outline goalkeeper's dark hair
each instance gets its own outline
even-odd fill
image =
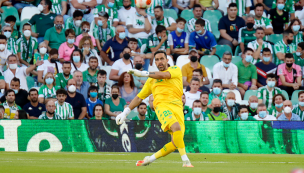
[[[154,57],[158,54],[163,53],[165,56],[167,60],[167,55],[165,51],[161,50],[159,50],[154,53]]]

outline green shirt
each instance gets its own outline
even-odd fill
[[[110,109],[110,110],[112,113],[117,112],[123,112],[124,108],[125,104],[126,106],[126,102],[123,98],[119,98],[120,100],[119,104],[117,106],[113,103],[112,98],[109,98],[105,100],[105,104],[109,105]],[[105,118],[110,119],[110,116],[108,115],[106,115]]]
[[[32,64],[33,57],[34,53],[34,50],[37,50],[38,46],[38,42],[37,38],[33,37],[30,37],[27,41],[23,34],[17,41],[18,53],[21,53],[21,58],[25,61],[31,64]]]
[[[303,120],[304,122],[304,111],[301,111],[300,107],[297,103],[297,105],[294,105],[293,108],[292,113],[299,115],[299,116],[302,122]]]
[[[261,27],[265,27],[266,29],[270,28],[274,28],[273,27],[269,18],[263,17],[262,16],[260,20],[256,19],[255,18],[255,23],[254,27],[256,28]]]
[[[156,6],[160,6],[163,7],[164,6],[163,1],[164,0],[152,0],[154,1],[150,1],[152,2],[151,6],[147,9],[146,10],[147,13],[151,15],[151,14],[154,15],[154,9]]]
[[[51,0],[52,4],[52,8],[51,11],[56,14],[61,14],[62,10],[62,1],[67,2],[67,0]]]
[[[249,42],[247,46],[249,48],[253,49],[255,51],[258,49],[259,45],[260,44],[256,41],[258,40],[254,40],[254,41]],[[272,54],[273,52],[271,44],[265,41],[263,41],[262,47],[261,51],[262,50],[265,48],[269,48],[271,51]],[[253,64],[255,64],[261,61],[262,60],[258,59],[257,60],[253,58],[251,62]],[[262,53],[260,53],[260,54],[262,58]]]
[[[135,121],[141,120],[141,118],[140,120],[138,115],[134,117],[133,116],[132,120],[137,120]],[[144,120],[149,120],[149,119],[146,115]]]
[[[193,32],[194,30],[195,32],[195,22],[198,20],[195,18],[190,19],[187,23],[187,28],[189,33]],[[210,26],[210,21],[201,17],[201,20],[202,18],[205,22],[205,24],[204,29],[209,31],[212,32],[211,25]]]
[[[265,104],[267,108],[273,107],[272,106],[272,100],[274,95],[277,94],[281,94],[282,92],[280,88],[276,87],[274,87],[274,89],[270,92],[267,87],[268,86],[263,86],[258,89],[258,91],[257,95],[258,99],[262,99],[264,104]]]
[[[96,84],[97,82],[97,76],[98,70],[96,70],[95,74],[93,76],[88,72],[88,68],[87,70],[83,72],[83,81],[85,82],[86,81],[90,83],[91,84],[92,83]]]
[[[74,77],[70,74],[67,80],[66,78],[65,78],[63,73],[57,73],[55,77],[56,82],[56,86],[61,88],[64,89],[66,87],[68,80],[73,78]]]
[[[224,113],[220,112],[218,116],[215,116],[211,111],[208,115],[209,119],[209,121],[222,121],[220,120],[228,119],[227,115]]]
[[[188,106],[184,105],[184,110],[183,108],[184,116],[188,114],[188,113],[192,111],[192,109]]]
[[[45,40],[49,41],[49,47],[54,48],[58,50],[60,46],[62,43],[66,42],[65,31],[65,29],[62,29],[60,33],[57,32],[55,28],[56,27],[51,27],[53,28],[48,29],[45,34],[44,39]]]
[[[304,32],[300,31],[295,35],[294,36],[293,42],[297,47],[298,43],[303,42],[303,33]]]
[[[76,27],[74,23],[73,17],[69,17],[66,21],[65,24],[65,29],[68,30],[66,29],[71,29],[75,31],[75,33],[76,37],[82,33],[82,31],[81,27]],[[84,17],[83,19],[82,17],[82,22],[85,21]]]
[[[211,104],[211,103],[214,98],[218,98],[221,102],[221,103],[225,102],[226,94],[227,93],[220,92],[222,93],[218,96],[213,93],[213,92],[214,91],[210,92],[209,96],[209,100],[208,105]]]
[[[46,55],[45,53],[43,58],[41,58],[41,54],[38,52],[37,51],[34,55],[33,65],[34,63],[35,65],[37,60],[43,60],[41,61],[46,60],[50,59],[49,58],[49,54],[46,53]]]
[[[300,67],[301,65],[302,70],[303,70],[304,64],[304,59],[301,59],[303,58],[296,56],[294,53],[295,64],[299,65]],[[302,72],[303,72],[303,71],[302,71]]]
[[[104,87],[100,87],[97,82],[98,92],[98,99],[100,100],[104,103],[105,103],[105,99],[111,98],[111,86],[106,83],[105,82]]]
[[[96,25],[94,21],[93,27],[94,25],[93,30],[93,34],[94,38],[100,41],[101,45],[101,48],[105,43],[106,41],[115,36],[115,27],[110,26],[110,22],[108,20],[107,24],[108,22],[107,28],[103,28]]]
[[[113,22],[117,21],[117,22],[119,21],[118,17],[117,8],[115,6],[111,8],[108,9],[103,3],[102,5],[100,5],[96,6],[95,10],[94,11],[94,17],[98,17],[98,13],[101,11],[107,12],[109,16],[108,22],[109,20],[110,22],[110,26],[114,25],[113,24]]]
[[[33,16],[28,22],[29,23],[33,26],[35,25],[36,27],[36,33],[39,33],[39,36],[37,37],[44,37],[47,30],[50,28],[54,27],[54,20],[57,15],[58,14],[50,13],[46,15],[42,13],[41,13]]]
[[[202,112],[199,118],[197,118],[195,117],[193,112],[189,112],[189,113],[185,115],[184,119],[186,120],[184,121],[208,121],[209,119],[208,115]]]
[[[18,40],[20,36],[19,32],[17,31],[19,30],[14,29],[14,30],[11,35],[11,39],[12,38],[16,40]]]
[[[89,119],[91,120],[97,120],[95,116],[91,118]],[[104,117],[103,116],[101,120],[106,120],[108,119]]]
[[[39,98],[49,99],[50,98],[56,98],[56,91],[61,88],[58,86],[52,86],[54,87],[50,89],[46,86],[48,85],[42,85],[39,89],[38,95],[39,93]]]
[[[6,100],[4,103],[0,104],[1,105],[3,106],[5,111],[4,112],[3,119],[13,119],[15,115],[18,110],[22,110],[22,108],[15,103],[14,102],[13,106],[9,106]]]
[[[249,117],[245,120],[240,119],[240,117],[238,117],[234,120],[237,121],[256,121],[256,119],[251,116],[247,116]]]
[[[254,29],[251,31],[250,32],[247,28],[247,26],[240,28],[239,33],[239,41],[240,43],[244,43],[245,47],[247,47],[248,43],[252,41],[256,40],[256,38],[255,34],[256,30]]]
[[[280,53],[294,53],[296,51],[297,47],[294,43],[292,43],[288,45],[285,44],[283,40],[282,40],[278,42],[274,45],[274,52],[275,54]],[[275,58],[275,64],[278,65],[284,63],[284,61],[283,60],[279,60],[276,55]]]
[[[14,54],[17,54],[17,50],[16,41],[14,38],[10,37],[7,41],[7,49]]]
[[[49,120],[50,119],[46,114],[46,112],[44,112],[37,118],[40,119]],[[60,120],[63,118],[61,116],[56,113],[55,113],[52,119],[56,120]]]
[[[256,66],[251,63],[246,67],[244,66],[243,61],[240,61],[235,64],[237,66],[238,70],[238,82],[242,84],[243,84],[248,81],[251,81],[251,79],[257,79],[257,71]]]
[[[147,111],[146,116],[149,117],[149,120],[158,120],[158,118],[155,112],[155,111],[152,110],[150,106],[147,106]]]
[[[269,114],[269,115],[273,115],[273,116],[277,117],[279,113],[283,113],[283,108],[281,112],[278,112],[275,107],[276,106],[271,106],[271,107],[267,109],[267,110]]]
[[[63,105],[60,105],[58,102],[58,101],[55,102],[56,110],[55,108],[55,113],[61,116],[63,120],[64,119],[67,119],[74,118],[73,108],[72,107],[69,103],[65,102],[64,101]]]
[[[148,39],[148,44],[147,48],[149,49],[146,49],[146,53],[151,53],[151,48],[155,48],[158,44],[159,46],[160,41],[161,41],[157,36],[156,34],[153,34],[149,36]],[[158,50],[166,51],[166,49],[170,48],[168,40],[166,40],[160,47]]]
[[[283,10],[290,13],[295,13],[294,2],[294,0],[286,0],[284,9]],[[275,8],[276,8],[276,6],[277,0],[273,0],[272,9]]]

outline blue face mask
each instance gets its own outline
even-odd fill
[[[184,30],[179,28],[178,26],[177,28],[177,32],[180,33],[184,31]]]
[[[114,5],[114,3],[110,2],[108,2],[108,7],[112,8]]]
[[[101,20],[98,20],[98,26],[101,26],[99,27],[103,26],[103,24]]]
[[[120,34],[119,32],[119,38],[121,39],[125,39],[126,35],[125,32],[121,32]]]
[[[302,52],[296,52],[296,56],[301,56],[302,54]]]
[[[300,25],[294,25],[292,28],[294,32],[295,32],[299,31],[300,27]]]
[[[259,114],[260,119],[261,118],[265,118],[267,114],[267,112],[265,111],[260,111]]]
[[[17,93],[18,95],[18,90],[17,89],[13,89],[16,95]]]
[[[253,109],[256,109],[258,105],[258,103],[250,103],[250,107]]]
[[[8,38],[12,37],[11,36],[11,32],[4,32],[4,35]]]
[[[50,85],[51,84],[55,81],[54,80],[53,78],[48,78],[45,80],[46,84]]]
[[[231,107],[235,104],[235,100],[229,99],[227,101],[227,105]]]
[[[193,112],[195,115],[200,115],[202,111],[201,112],[201,108],[195,108],[194,107]]]
[[[201,34],[202,31],[200,30],[195,32],[198,34]]]
[[[246,62],[250,63],[252,61],[253,57],[249,55],[246,55],[245,60]]]
[[[217,87],[215,87],[214,89],[213,87],[213,92],[215,95],[219,95],[221,93],[221,89]]]
[[[161,40],[163,38],[160,36],[157,38]]]
[[[303,107],[304,106],[304,102],[299,102],[299,105]]]
[[[284,4],[278,4],[277,7],[279,10],[283,10],[285,6]]]
[[[76,63],[80,62],[80,56],[73,56],[73,61]]]
[[[97,92],[90,92],[90,96],[93,98],[97,97]]]
[[[73,44],[75,41],[75,39],[69,39],[66,41],[70,44]]]
[[[267,84],[270,88],[273,88],[275,85],[275,81],[268,81]]]
[[[263,57],[263,59],[265,62],[269,62],[270,61],[270,57]]]
[[[283,106],[283,103],[279,104],[275,104],[275,107],[280,108]]]
[[[231,63],[227,64],[224,62],[223,61],[223,65],[226,69],[227,68],[231,65],[229,64]]]
[[[240,118],[243,120],[247,120],[248,118],[248,113],[242,113]]]

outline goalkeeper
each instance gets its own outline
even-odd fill
[[[116,117],[116,124],[122,124],[125,120],[127,115],[136,107],[147,97],[151,94],[153,94],[154,100],[153,104],[159,121],[160,121],[162,130],[171,134],[171,142],[167,143],[163,148],[151,156],[144,157],[145,160],[137,161],[136,166],[144,166],[148,165],[157,159],[165,156],[174,151],[178,149],[182,159],[183,163],[183,167],[193,167],[190,162],[186,154],[184,140],[183,140],[185,128],[184,122],[183,105],[182,100],[183,90],[182,75],[181,70],[178,66],[168,67],[168,61],[166,53],[163,51],[156,51],[154,55],[155,59],[155,63],[160,72],[153,72],[141,71],[133,69],[128,71],[129,74],[133,74],[140,77],[149,77],[141,91],[130,103],[129,107],[125,108],[123,112]]]

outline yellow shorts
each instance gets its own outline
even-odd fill
[[[159,121],[162,125],[161,127],[164,132],[167,132],[167,130],[169,134],[173,134],[172,133],[170,129],[171,125],[172,125],[177,122],[178,122],[181,128],[182,133],[184,134],[185,129],[184,118],[183,107],[181,106],[169,104],[160,104],[162,105],[157,105],[155,111]]]

